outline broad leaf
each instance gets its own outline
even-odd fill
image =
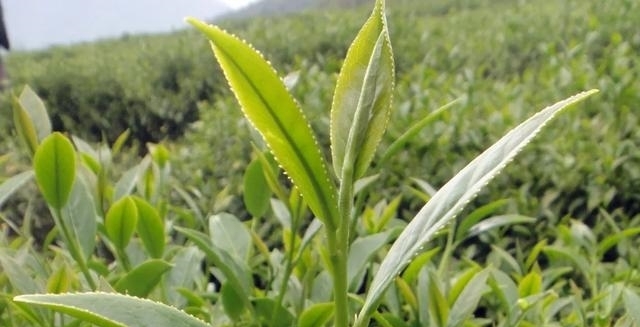
[[[363,176],[370,163],[385,130],[390,113],[394,83],[394,65],[392,52],[384,14],[384,1],[377,1],[373,12],[356,37],[349,49],[338,79],[333,100],[331,114],[331,140],[333,165],[335,173],[342,179],[347,178],[351,181]]]
[[[219,248],[224,250],[231,255],[231,257],[239,263],[243,263],[247,262],[252,241],[250,233],[247,227],[234,216],[227,213],[220,214],[211,216],[209,220],[209,230],[212,244]]]
[[[194,317],[167,305],[149,300],[120,294],[100,293],[79,293],[75,294],[65,294],[55,295],[51,294],[33,295],[22,295],[15,297],[13,301],[43,306],[88,322],[100,327],[125,327],[129,326],[142,327],[172,327],[176,326],[187,327],[210,327],[206,323]]]
[[[374,255],[385,245],[390,242],[393,238],[399,234],[399,229],[390,229],[390,230],[356,239],[353,243],[350,248],[348,259],[348,282],[349,290],[354,291],[358,288],[362,280],[366,268]]]
[[[332,229],[337,225],[338,211],[336,188],[331,178],[324,158],[309,124],[302,112],[274,70],[264,58],[248,44],[216,27],[208,25],[195,19],[187,19],[190,23],[201,31],[211,40],[215,56],[223,70],[232,90],[241,106],[246,117],[262,135],[273,154],[302,195],[314,214]]]
[[[490,274],[490,270],[486,269],[475,274],[471,280],[466,283],[462,291],[452,305],[449,314],[448,323],[447,327],[452,327],[463,326],[464,324],[477,308],[479,302],[481,298],[489,288],[487,285],[487,280]]]
[[[114,287],[118,292],[138,297],[147,297],[150,293],[161,280],[164,274],[171,269],[172,265],[165,261],[156,259],[152,259],[144,262],[130,271],[117,282]]]
[[[250,273],[247,265],[238,262],[225,250],[212,243],[210,237],[198,231],[184,228],[176,227],[176,230],[186,236],[201,250],[205,253],[208,259],[212,261],[217,268],[220,269],[230,283],[232,283],[234,288],[242,291],[247,299],[250,293]]]
[[[138,215],[137,226],[136,225],[137,234],[142,241],[144,247],[151,257],[156,258],[161,258],[164,252],[165,242],[165,238],[164,223],[157,210],[141,197],[134,196],[133,199],[137,208]]]
[[[247,210],[253,217],[262,217],[267,211],[269,207],[269,200],[271,196],[271,192],[263,171],[263,167],[260,158],[256,158],[248,165],[243,177],[243,199]]]
[[[71,242],[75,242],[80,248],[84,257],[89,258],[94,252],[96,241],[97,221],[98,217],[96,210],[95,202],[88,187],[81,177],[75,181],[69,200],[62,209],[63,214],[61,218],[65,225],[69,227],[70,237],[72,238]]]
[[[413,219],[394,243],[379,269],[372,282],[364,304],[358,316],[356,326],[364,326],[385,290],[395,278],[432,237],[452,219],[484,186],[503,169],[523,147],[529,143],[545,124],[561,110],[597,92],[597,90],[592,90],[587,92],[583,92],[544,109],[508,133],[464,168],[438,191]]]
[[[46,137],[38,147],[35,153],[33,161],[36,178],[39,187],[45,199],[50,206],[56,209],[61,209],[66,203],[71,192],[75,178],[76,168],[75,152],[72,144],[65,136],[57,132]]]
[[[40,141],[47,137],[52,131],[51,123],[44,103],[38,95],[27,85],[23,89],[18,99],[20,106],[28,113],[37,134],[38,138]]]
[[[134,234],[138,219],[138,210],[134,201],[131,197],[125,197],[116,202],[111,206],[106,214],[105,223],[105,228],[111,242],[119,249],[124,250]]]
[[[334,311],[334,303],[319,303],[311,306],[304,311],[300,316],[298,324],[298,327],[322,327],[326,325],[333,315]]]
[[[30,156],[34,154],[40,141],[51,133],[51,124],[45,107],[42,101],[29,86],[25,86],[19,97],[13,97],[13,117],[16,130],[21,138],[27,146]]]

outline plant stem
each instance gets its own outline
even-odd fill
[[[347,265],[350,239],[351,215],[353,208],[353,166],[344,166],[342,172],[338,201],[340,217],[338,227],[334,235],[329,230],[329,241],[331,254],[334,294],[335,314],[334,327],[349,327],[348,274]],[[347,154],[346,163],[355,161],[349,160],[349,154]]]
[[[289,206],[289,210],[291,214],[292,218],[292,222],[289,240],[290,247],[286,257],[285,268],[278,294],[276,300],[276,304],[273,309],[271,321],[269,326],[275,326],[276,318],[278,313],[278,309],[282,306],[283,299],[288,287],[288,282],[293,271],[294,265],[294,260],[296,245],[295,247],[296,236],[298,225],[299,217],[297,212],[294,212],[294,209]]]
[[[97,290],[97,285],[93,279],[88,268],[84,255],[79,248],[75,238],[73,238],[69,230],[64,222],[62,218],[62,211],[59,207],[55,211],[54,218],[57,224],[62,232],[65,242],[69,249],[69,253],[78,265],[86,280],[92,290]]]
[[[337,239],[337,232],[328,231],[327,235],[330,254],[332,279],[333,279],[333,291],[335,310],[334,323],[334,327],[348,327],[349,318],[348,307],[348,299],[347,262],[343,242]]]

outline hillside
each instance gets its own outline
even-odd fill
[[[305,11],[312,10],[336,8],[352,8],[360,4],[371,3],[371,0],[262,0],[247,7],[240,10],[229,13],[216,18],[216,20],[249,18],[263,16],[277,16]]]

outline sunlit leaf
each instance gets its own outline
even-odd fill
[[[145,200],[134,195],[133,199],[137,208],[138,216],[136,231],[149,255],[154,258],[161,258],[164,252],[165,242],[165,236],[164,223],[157,210]]]
[[[331,113],[331,140],[333,165],[335,173],[341,178],[349,178],[349,181],[356,180],[364,174],[369,166],[384,132],[390,113],[394,84],[394,65],[392,52],[384,14],[384,1],[377,1],[373,12],[356,37],[349,49],[339,76],[335,90]]]
[[[161,280],[164,274],[171,269],[172,265],[165,261],[156,259],[152,259],[144,262],[130,271],[117,282],[114,287],[118,292],[138,297],[147,297],[149,294]]]
[[[138,210],[134,201],[131,197],[125,197],[114,203],[109,209],[106,214],[105,223],[105,228],[111,242],[119,249],[125,249],[134,234],[138,219]]]
[[[15,297],[13,301],[47,307],[55,311],[61,312],[101,327],[125,327],[129,326],[144,327],[172,327],[176,326],[187,327],[210,327],[205,322],[167,305],[149,300],[120,294],[100,293],[78,293],[76,294],[62,294],[22,295]]]
[[[55,132],[44,139],[38,147],[34,156],[34,168],[37,182],[45,199],[50,206],[56,209],[60,209],[66,204],[72,189],[75,178],[76,168],[75,151],[70,141],[61,133]]]
[[[274,70],[260,54],[246,43],[215,26],[208,25],[195,19],[187,19],[190,23],[202,32],[211,40],[214,53],[225,74],[230,86],[241,106],[246,117],[262,135],[273,154],[296,186],[315,215],[331,228],[337,225],[338,213],[337,192],[318,144],[309,124],[302,112]]]
[[[381,265],[372,282],[366,298],[365,303],[358,316],[356,326],[364,326],[369,317],[386,289],[392,281],[413,258],[427,242],[457,214],[484,186],[503,169],[523,147],[527,145],[543,126],[561,110],[597,92],[595,89],[566,99],[544,109],[508,133],[464,168],[438,191],[413,219],[394,243]]]

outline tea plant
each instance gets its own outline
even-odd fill
[[[437,270],[428,263],[435,252],[423,250],[438,233],[449,225],[462,208],[560,111],[596,92],[588,90],[544,109],[514,129],[471,162],[437,192],[405,227],[389,227],[390,215],[362,226],[357,222],[364,217],[361,191],[375,182],[376,176],[368,174],[391,112],[394,83],[394,65],[383,0],[377,0],[373,11],[349,48],[335,88],[330,120],[331,164],[327,162],[309,122],[274,70],[251,46],[220,29],[189,18],[190,22],[210,39],[214,53],[245,115],[262,137],[274,158],[293,184],[290,189],[278,179],[278,169],[269,154],[258,151],[245,176],[245,205],[257,219],[271,207],[283,226],[284,254],[272,253],[256,233],[255,219],[251,228],[229,214],[215,214],[202,224],[208,232],[182,227],[172,227],[198,247],[213,265],[212,272],[221,283],[217,304],[232,322],[271,326],[324,326],[333,316],[333,326],[367,326],[373,317],[381,326],[402,325],[402,314],[386,292],[392,287],[412,309],[410,315],[414,320],[441,326],[459,326],[467,322],[488,287],[502,299],[509,317],[506,324],[523,319],[524,311],[547,297],[540,291],[540,277],[534,269],[523,277],[517,290],[509,276],[494,268],[466,267],[457,282],[450,285],[442,279],[450,254],[444,256]],[[114,188],[108,187],[104,158],[77,139],[50,132],[41,107],[18,100],[14,108],[15,123],[32,156],[36,181],[50,208],[65,247],[83,276],[80,289],[116,291],[130,295],[106,293],[19,295],[14,300],[27,318],[42,325],[52,321],[50,314],[37,308],[43,306],[101,326],[204,326],[208,324],[163,304],[130,296],[151,297],[166,301],[177,286],[172,278],[162,278],[169,272],[185,275],[182,270],[194,272],[194,260],[177,260],[189,248],[179,249],[172,262],[191,262],[191,267],[175,266],[166,260],[167,229],[163,221],[168,205],[159,194],[167,187],[167,152],[160,146],[153,149],[151,157],[126,174]],[[474,219],[463,221],[455,235],[452,228],[446,252],[456,246],[465,232],[476,233],[506,224],[531,221],[521,217],[498,217],[481,223]],[[250,258],[263,260],[277,277],[271,280],[267,295],[252,282]],[[96,234],[115,257],[117,274],[94,261]],[[20,186],[32,173],[25,173],[1,184],[8,193]],[[207,306],[201,296],[182,288],[182,295],[198,309]],[[320,290],[311,296],[318,299],[309,304],[302,294],[317,285],[332,285],[330,294]],[[308,259],[310,243],[320,247],[321,268]],[[391,239],[397,238],[378,266],[373,259]],[[299,274],[315,279],[310,285],[296,286]],[[398,315],[383,315],[376,311],[381,302]],[[10,273],[12,285],[19,286],[25,282],[19,273]],[[212,323],[229,323],[199,311],[199,315]],[[366,286],[364,297],[352,294],[361,284]],[[35,293],[42,289],[27,287],[17,289],[21,293]],[[303,222],[308,209],[316,219],[309,224]],[[522,303],[517,309],[509,306],[516,300]],[[21,99],[34,99],[27,90]],[[151,292],[161,285],[160,297]],[[417,306],[428,304],[428,314]],[[80,161],[89,171],[75,167]],[[363,283],[365,272],[373,277]],[[142,196],[131,195],[135,187]],[[419,292],[412,291],[410,285],[417,285]],[[416,130],[427,124],[420,121]],[[363,226],[368,232],[358,235]],[[416,134],[411,132],[399,142]],[[297,235],[304,225],[307,231]],[[390,213],[395,204],[388,203]]]

